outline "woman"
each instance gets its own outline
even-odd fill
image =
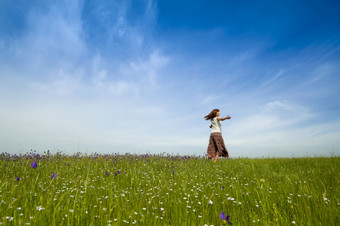
[[[214,110],[210,112],[207,116],[203,117],[207,120],[211,120],[211,126],[210,124],[211,131],[209,143],[207,150],[207,154],[209,159],[211,159],[215,162],[216,162],[219,156],[225,157],[229,157],[228,151],[227,150],[225,146],[223,138],[221,134],[221,125],[220,121],[223,121],[227,119],[232,119],[229,115],[223,118],[220,117],[220,113],[219,109],[214,109]]]

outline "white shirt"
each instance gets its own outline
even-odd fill
[[[212,119],[211,122],[212,127],[211,129],[211,133],[218,132],[222,133],[221,132],[221,124],[219,120],[218,121],[217,117],[216,117]]]

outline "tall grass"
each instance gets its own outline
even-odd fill
[[[339,157],[323,158],[313,158],[221,159],[214,163],[202,157],[161,155],[121,155],[117,154],[107,155],[77,155],[69,156],[58,153],[41,155],[34,153],[16,156],[3,153],[0,157],[0,225],[129,225],[224,225],[220,215],[221,211],[230,216],[230,221],[235,225],[340,225],[339,210],[340,206]],[[38,168],[30,167],[33,161],[37,162]],[[56,177],[52,178],[54,172]]]

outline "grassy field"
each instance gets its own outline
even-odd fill
[[[117,154],[107,155],[77,155],[69,156],[58,153],[53,155],[31,153],[24,155],[11,155],[4,153],[0,155],[0,225],[203,225],[220,225],[229,224],[220,218],[221,211],[230,216],[229,221],[234,225],[340,225],[340,163],[340,157],[322,158],[219,159],[216,164],[203,157],[163,155],[121,155]]]

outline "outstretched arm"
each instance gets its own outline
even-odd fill
[[[227,119],[231,119],[231,116],[228,115],[228,116],[222,118],[220,117],[216,118],[218,119],[216,120],[223,121]]]

